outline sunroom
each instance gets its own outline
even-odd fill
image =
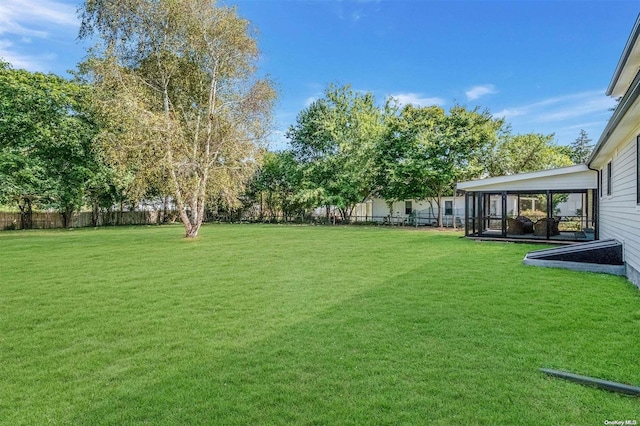
[[[472,238],[489,239],[528,240],[547,240],[551,242],[565,242],[588,241],[598,239],[597,214],[597,172],[589,169],[585,164],[507,176],[502,176],[459,183],[457,187],[465,193],[465,235]]]

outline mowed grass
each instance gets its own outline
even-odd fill
[[[70,424],[219,424],[223,425],[286,424],[462,424],[601,425],[606,420],[640,420],[640,398],[624,396],[547,377],[537,370],[543,366],[640,386],[640,290],[620,277],[523,266],[524,253],[541,246],[468,241],[453,232],[379,228],[239,225],[208,225],[196,240],[184,240],[180,226],[0,233],[0,423],[8,425]]]

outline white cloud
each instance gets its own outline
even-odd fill
[[[305,99],[304,104],[305,108],[308,107],[319,99],[319,95],[315,95],[317,96],[311,96]]]
[[[519,116],[525,115],[527,112],[526,108],[510,108],[504,109],[493,114],[496,117],[504,118],[507,119]]]
[[[483,85],[475,86],[465,92],[466,96],[469,101],[475,100],[485,95],[497,93],[495,86],[491,84]]]
[[[349,22],[352,24],[356,24],[364,18],[368,17],[372,12],[377,13],[380,11],[380,0],[357,0],[355,1],[335,1],[325,2],[330,6],[333,13],[339,20]]]
[[[70,5],[50,0],[3,0],[0,4],[0,34],[10,34],[22,36],[43,38],[48,36],[49,32],[53,27],[60,26],[79,27],[79,21],[76,14],[76,8]]]
[[[0,59],[10,63],[12,67],[18,69],[39,70],[43,69],[42,64],[43,66],[42,58],[37,58],[18,52],[14,45],[14,43],[8,40],[0,39]]]
[[[508,107],[492,115],[496,117],[505,118],[512,126],[515,133],[522,133],[535,132],[547,134],[554,133],[559,143],[564,144],[572,142],[578,135],[578,130],[583,129],[587,131],[592,138],[596,139],[605,126],[612,113],[609,109],[615,106],[615,100],[607,97],[604,90],[593,90],[552,97],[528,104]]]
[[[411,104],[415,106],[430,106],[435,105],[442,106],[447,102],[443,99],[438,97],[423,97],[422,94],[412,93],[398,93],[396,94],[391,94],[390,96],[396,99],[400,105],[406,105]]]
[[[530,117],[532,121],[543,122],[561,121],[574,118],[587,117],[594,114],[605,114],[609,108],[615,106],[615,100],[606,97],[603,90],[594,90],[559,96],[546,99],[536,102],[530,104],[507,108],[494,114],[494,116],[508,118],[526,116]]]
[[[582,99],[576,99],[577,102],[566,105],[562,105],[556,110],[540,115],[540,120],[545,121],[558,121],[581,117],[596,113],[607,111],[610,108],[615,105],[615,101],[612,99],[604,96],[602,92],[600,97],[589,97],[587,96]]]
[[[79,26],[79,21],[76,14],[76,6],[52,0],[0,0],[0,57],[9,62],[16,68],[23,68],[32,71],[47,71],[58,56],[51,51],[39,51],[39,45],[38,40],[48,39],[55,35],[58,38],[67,38],[69,33],[76,32]]]
[[[0,58],[5,61],[11,64],[14,69],[24,69],[32,71],[45,71],[50,61],[55,60],[57,55],[50,53],[43,55],[28,55],[21,52],[19,48],[18,50],[11,41],[0,39]]]

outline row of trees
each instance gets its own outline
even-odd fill
[[[80,10],[82,21],[80,37],[98,41],[71,81],[54,75],[15,70],[8,63],[0,62],[0,203],[17,205],[23,214],[23,228],[28,228],[33,207],[59,210],[67,224],[72,213],[89,205],[97,222],[97,212],[127,203],[134,207],[141,199],[171,199],[177,208],[187,237],[196,237],[208,206],[223,205],[230,209],[260,202],[273,218],[298,214],[316,206],[336,206],[348,220],[356,204],[374,195],[390,200],[439,198],[452,192],[456,181],[487,175],[508,174],[570,164],[579,151],[553,144],[553,135],[512,135],[504,122],[479,109],[399,106],[390,98],[380,106],[371,93],[361,93],[346,87],[329,86],[324,96],[302,111],[287,133],[292,149],[275,153],[264,150],[276,94],[270,79],[256,77],[258,50],[248,21],[238,17],[234,8],[218,7],[209,0],[86,0]]]
[[[417,107],[410,105],[400,108],[390,97],[380,106],[371,93],[356,92],[349,87],[328,86],[325,96],[302,111],[287,133],[292,148],[278,153],[257,149],[251,138],[236,140],[207,135],[209,141],[229,141],[229,147],[216,146],[217,153],[230,152],[237,156],[225,156],[223,168],[198,141],[179,139],[175,142],[163,137],[168,126],[184,126],[179,134],[188,135],[188,120],[178,123],[168,123],[148,112],[146,118],[161,124],[130,122],[139,119],[139,113],[126,108],[134,101],[112,91],[80,79],[69,81],[57,76],[12,69],[9,64],[0,65],[0,103],[3,113],[0,123],[0,202],[18,206],[23,214],[22,228],[29,228],[32,208],[56,209],[61,212],[65,224],[74,212],[84,207],[90,207],[96,224],[99,212],[118,206],[134,206],[144,199],[173,199],[187,218],[186,232],[193,234],[195,225],[203,219],[205,205],[222,204],[230,208],[259,204],[265,219],[276,220],[299,216],[318,206],[334,206],[347,221],[357,204],[375,195],[391,202],[406,199],[433,199],[438,206],[442,197],[452,194],[456,181],[557,167],[584,161],[589,152],[590,140],[584,130],[570,147],[553,144],[553,135],[513,135],[503,120],[493,118],[488,112],[456,106],[447,111],[435,106]],[[199,161],[215,170],[215,181],[204,184],[217,189],[198,188],[204,175],[198,178],[203,168]]]
[[[440,207],[442,197],[453,193],[456,182],[486,176],[497,176],[565,166],[585,161],[590,151],[590,140],[585,131],[571,146],[560,146],[553,142],[554,136],[537,134],[513,135],[503,119],[495,119],[487,110],[469,109],[457,104],[448,111],[436,106],[419,107],[408,105],[400,108],[391,97],[380,107],[372,94],[355,91],[348,87],[328,86],[324,96],[302,111],[287,134],[291,144],[291,150],[268,154],[253,183],[253,200],[259,193],[270,218],[293,216],[315,206],[333,206],[339,209],[344,219],[349,220],[356,205],[375,195],[390,202],[409,199],[432,199]]]

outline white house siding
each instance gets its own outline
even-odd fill
[[[433,225],[438,215],[438,208],[437,203],[433,200],[405,200],[393,202],[390,209],[386,200],[379,198],[373,198],[362,203],[358,204],[354,210],[354,219],[358,221],[371,221],[379,223],[404,224],[409,224],[411,215],[406,213],[406,201],[411,201],[411,208],[418,220],[418,225]],[[460,227],[464,220],[464,197],[454,197],[451,196],[442,198],[442,207],[444,210],[446,201],[453,202],[454,216],[443,217],[445,226],[452,226],[453,217],[457,217],[457,225]],[[369,213],[365,216],[364,211]]]
[[[637,205],[636,194],[636,135],[640,133],[640,126],[637,126],[613,151],[613,155],[598,165],[603,174],[603,190],[600,198],[599,221],[600,239],[613,238],[623,243],[624,256],[627,267],[629,279],[640,286],[640,232],[640,206]],[[610,160],[612,164],[612,196],[607,196],[607,165]]]

